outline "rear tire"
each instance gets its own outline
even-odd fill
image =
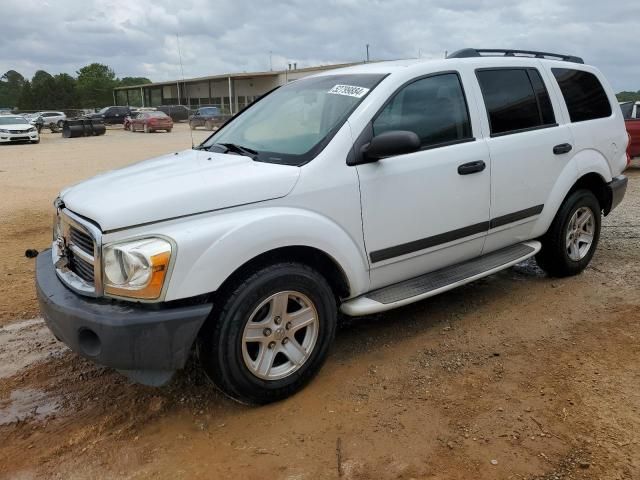
[[[583,271],[590,262],[595,252],[599,240],[601,225],[601,207],[598,200],[590,190],[581,189],[572,193],[561,206],[549,229],[542,239],[542,248],[536,257],[537,264],[551,276],[562,277],[576,275]]]
[[[241,403],[264,404],[284,399],[300,390],[317,374],[326,359],[335,335],[337,316],[336,300],[331,288],[323,276],[308,266],[296,263],[279,263],[262,269],[231,286],[201,332],[198,343],[198,352],[201,363],[207,375],[222,392]]]

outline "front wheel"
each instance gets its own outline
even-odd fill
[[[591,260],[594,254],[599,240],[601,225],[601,207],[598,200],[590,190],[581,189],[572,193],[561,206],[548,231],[542,239],[542,248],[536,257],[537,264],[550,275],[558,277],[563,277],[575,275],[583,271]]]
[[[230,397],[243,403],[264,404],[283,399],[295,393],[308,383],[319,370],[326,359],[335,334],[337,319],[336,299],[327,281],[312,268],[298,263],[281,263],[264,268],[249,276],[232,288],[204,329],[199,339],[198,352],[204,370],[217,387]]]

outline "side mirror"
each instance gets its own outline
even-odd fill
[[[376,161],[385,158],[414,152],[419,150],[421,145],[420,139],[417,134],[411,131],[399,130],[384,132],[374,137],[368,145],[364,146],[362,152],[365,159],[370,162]]]

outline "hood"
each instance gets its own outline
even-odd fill
[[[188,150],[151,159],[117,170],[102,174],[64,190],[60,195],[66,207],[72,211],[94,221],[105,231],[147,223],[166,220],[181,216],[200,213],[278,198],[285,196],[292,190],[299,176],[299,167],[256,162],[249,157],[192,150]]]
[[[32,124],[25,124],[19,123],[21,124],[16,124],[0,125],[0,130],[4,129],[5,130],[16,130],[25,131],[30,129],[34,127]]]

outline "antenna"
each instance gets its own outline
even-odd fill
[[[184,73],[183,64],[182,60],[180,47],[179,34],[176,34],[178,52],[182,78],[183,86],[186,88]],[[194,144],[193,131],[191,128],[189,129],[191,140],[191,147],[193,150]],[[178,90],[178,96],[180,95],[179,88]],[[190,105],[188,105],[188,106],[190,110]],[[180,104],[180,97],[179,99],[178,98]]]

